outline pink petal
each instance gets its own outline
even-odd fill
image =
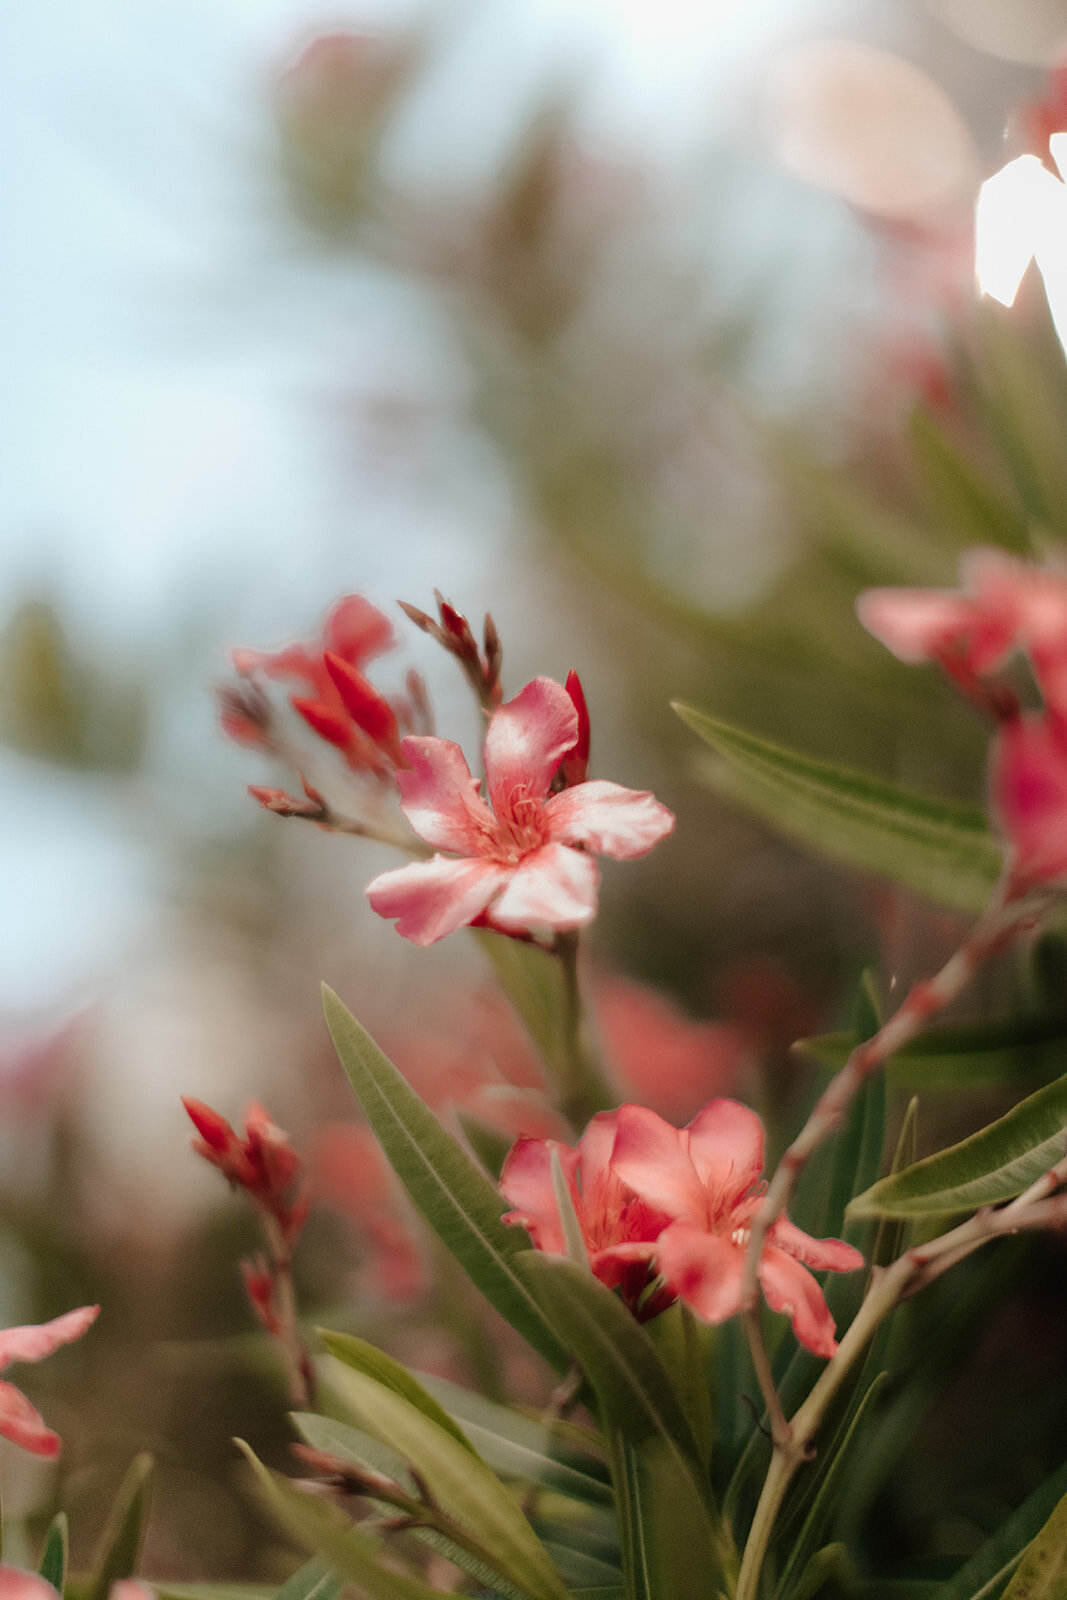
[[[513,869],[503,869],[511,874],[502,896],[492,906],[491,916],[494,924],[508,931],[524,931],[537,925],[564,930],[581,926],[592,920],[596,913],[599,873],[595,860],[590,856],[560,844],[550,843],[530,853]]]
[[[577,1143],[578,1179],[580,1190],[584,1200],[588,1202],[598,1185],[611,1175],[611,1165],[618,1125],[618,1111],[598,1112],[589,1122]]]
[[[843,1241],[831,1238],[815,1240],[785,1217],[777,1218],[770,1232],[770,1239],[773,1245],[810,1268],[840,1272],[857,1270],[866,1264],[861,1252]]]
[[[45,1424],[43,1419],[26,1397],[14,1385],[0,1379],[0,1435],[34,1454],[54,1458],[60,1454],[62,1446],[59,1436]]]
[[[786,1252],[769,1245],[763,1249],[759,1265],[759,1277],[767,1302],[772,1309],[789,1315],[797,1339],[816,1355],[828,1358],[833,1355],[837,1347],[834,1322],[819,1285],[803,1265]]]
[[[913,664],[935,659],[946,652],[956,655],[976,674],[988,673],[1006,656],[1012,645],[1012,631],[1002,618],[992,615],[962,593],[937,589],[886,588],[866,590],[857,598],[856,611],[863,626],[901,660]]]
[[[635,1264],[650,1264],[658,1249],[658,1243],[654,1238],[646,1241],[629,1241],[611,1245],[589,1253],[589,1263],[594,1276],[608,1288],[618,1287],[628,1273],[632,1271]]]
[[[514,1209],[503,1217],[505,1222],[525,1226],[536,1248],[554,1254],[566,1254],[566,1247],[552,1181],[551,1160],[553,1148],[558,1152],[564,1174],[573,1189],[577,1152],[558,1142],[538,1139],[520,1138],[507,1156],[500,1176],[500,1188]]]
[[[99,1306],[92,1305],[82,1307],[59,1316],[44,1324],[21,1326],[0,1331],[0,1370],[13,1362],[36,1362],[50,1355],[58,1348],[82,1336],[94,1322],[99,1313]]]
[[[1047,882],[1067,875],[1067,730],[1052,716],[1018,717],[1002,725],[994,739],[991,784],[993,806],[1014,853],[1014,874],[1025,885]]]
[[[41,1576],[12,1566],[0,1566],[0,1600],[57,1600],[57,1590]]]
[[[744,1250],[725,1238],[680,1220],[672,1224],[661,1234],[658,1244],[659,1270],[669,1289],[710,1323],[720,1323],[737,1313],[741,1308],[744,1265]]]
[[[675,818],[650,792],[632,790],[611,782],[597,780],[575,785],[552,797],[545,808],[552,837],[564,843],[585,845],[597,853],[617,859],[633,859],[644,855],[673,830]]]
[[[472,776],[459,744],[430,736],[409,736],[402,741],[402,751],[410,769],[398,771],[402,810],[417,833],[437,849],[451,850],[467,856],[480,856],[487,853],[496,830],[495,820],[480,794],[478,781]]]
[[[325,667],[346,711],[355,723],[372,741],[388,751],[396,759],[399,755],[399,735],[396,715],[389,703],[365,677],[338,655],[328,651],[323,656]]]
[[[761,1176],[763,1162],[763,1129],[759,1117],[746,1106],[729,1099],[713,1099],[696,1116],[683,1132],[691,1160],[702,1183],[714,1198],[730,1204],[748,1193]]]
[[[707,1196],[687,1151],[682,1133],[646,1107],[627,1104],[617,1110],[617,1130],[611,1165],[617,1176],[648,1204],[668,1216],[702,1224],[708,1219]]]
[[[484,910],[508,875],[508,869],[477,860],[464,859],[454,860],[436,855],[431,861],[417,863],[379,875],[367,886],[366,894],[374,910],[384,917],[397,919],[397,932],[419,946],[427,946],[472,921]]]
[[[514,699],[500,706],[490,718],[484,749],[484,762],[491,805],[502,820],[510,816],[514,799],[543,800],[565,754],[576,744],[579,732],[578,712],[566,690],[554,681],[541,676],[527,685]]]
[[[349,595],[338,600],[328,614],[323,627],[323,643],[325,648],[339,656],[352,666],[358,669],[375,657],[392,648],[395,641],[394,629],[388,617],[361,595]]]
[[[629,981],[617,979],[597,985],[595,996],[596,1019],[613,1070],[627,1097],[649,1105],[671,1122],[684,1123],[715,1093],[728,1093],[737,1086],[750,1048],[741,1028],[691,1020],[666,996]]]

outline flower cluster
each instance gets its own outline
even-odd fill
[[[58,1348],[83,1336],[96,1319],[100,1307],[91,1304],[68,1312],[44,1324],[23,1326],[0,1330],[0,1372],[13,1362],[36,1362],[49,1356]],[[0,1435],[34,1454],[55,1459],[62,1449],[60,1437],[47,1426],[36,1409],[19,1389],[6,1380],[0,1379]]]
[[[649,1318],[680,1298],[709,1323],[721,1323],[742,1309],[744,1266],[751,1218],[762,1197],[763,1128],[756,1114],[736,1101],[714,1098],[684,1129],[675,1128],[646,1107],[630,1104],[594,1117],[574,1149],[554,1141],[522,1138],[510,1153],[501,1176],[501,1188],[514,1209],[503,1220],[526,1227],[536,1248],[564,1254],[564,1233],[552,1177],[553,1151],[560,1162],[594,1274],[609,1287],[616,1288],[639,1317]],[[790,1315],[796,1338],[816,1355],[831,1357],[836,1349],[834,1324],[822,1291],[808,1268],[846,1272],[864,1265],[861,1253],[839,1239],[814,1240],[783,1216],[770,1229],[759,1260],[759,1280],[770,1308]]]
[[[396,919],[398,932],[418,945],[429,945],[464,925],[481,924],[505,933],[524,935],[533,927],[565,932],[587,924],[596,914],[599,874],[593,853],[626,860],[643,855],[671,831],[674,816],[650,794],[587,778],[588,720],[576,677],[572,674],[566,687],[540,676],[491,715],[485,741],[486,800],[458,745],[445,739],[408,737],[402,742],[407,769],[397,772],[402,810],[419,836],[444,854],[378,876],[366,888],[372,907],[383,916]]]
[[[997,551],[980,549],[969,553],[962,563],[963,590],[877,589],[862,593],[856,606],[863,625],[904,662],[936,662],[960,689],[990,713],[998,724],[992,749],[991,801],[1011,849],[1011,889],[1016,894],[1067,876],[1067,573],[1028,565]],[[1001,676],[1012,655],[1025,655],[1044,702],[1040,711],[1021,711],[1015,691]]]

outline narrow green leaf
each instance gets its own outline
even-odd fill
[[[332,1385],[342,1396],[364,1428],[404,1458],[424,1481],[434,1500],[461,1529],[469,1533],[485,1553],[493,1568],[533,1600],[561,1600],[564,1591],[548,1557],[510,1493],[467,1443],[458,1444],[453,1431],[446,1431],[403,1396],[360,1371],[335,1363],[331,1370]]]
[[[327,1565],[316,1559],[307,1563],[282,1584],[274,1596],[274,1600],[333,1600],[343,1586],[343,1580],[337,1577]]]
[[[889,1088],[911,1093],[1037,1081],[1059,1075],[1055,1070],[1067,1051],[1067,1033],[1062,1013],[972,1023],[944,1025],[930,1028],[891,1057],[885,1073]],[[840,1070],[860,1037],[851,1029],[797,1041],[793,1050],[834,1070]]]
[[[729,1553],[725,1532],[714,1513],[698,1446],[650,1337],[618,1299],[587,1271],[569,1262],[532,1251],[520,1258],[520,1270],[535,1289],[560,1338],[566,1340],[594,1391],[611,1448],[613,1483],[617,1492],[626,1579],[640,1595],[646,1577],[674,1560],[674,1534],[681,1538],[707,1591]],[[677,1593],[665,1580],[656,1593]],[[669,1539],[662,1528],[668,1518],[675,1532]],[[652,1552],[650,1525],[659,1528]],[[637,1519],[627,1532],[627,1516]]]
[[[568,1588],[579,1588],[583,1592],[591,1587],[612,1589],[621,1596],[622,1574],[617,1564],[613,1565],[587,1553],[545,1538],[544,1543]]]
[[[923,896],[956,909],[973,912],[985,906],[999,873],[1001,853],[979,810],[909,791],[848,768],[822,761],[765,740],[678,703],[676,714],[714,750],[718,759],[702,770],[714,792],[748,809],[790,837],[856,869],[883,876]]]
[[[43,1548],[39,1569],[40,1575],[62,1595],[64,1589],[68,1559],[68,1525],[65,1513],[59,1511],[54,1518],[49,1528]]]
[[[106,1600],[115,1581],[135,1576],[140,1555],[149,1508],[151,1485],[154,1463],[150,1454],[142,1453],[135,1457],[119,1488],[97,1549],[91,1576],[85,1590],[85,1600]]]
[[[152,1592],[162,1600],[277,1600],[276,1594],[269,1586],[250,1584],[228,1583],[175,1583],[165,1580],[154,1580],[151,1585]],[[307,1564],[321,1573],[325,1569],[320,1561]]]
[[[830,1580],[848,1572],[850,1565],[846,1546],[840,1543],[834,1543],[819,1550],[812,1556],[799,1582],[793,1592],[792,1600],[813,1600]]]
[[[1016,552],[1030,553],[1027,521],[1016,505],[1011,504],[991,487],[975,464],[967,459],[942,426],[925,409],[916,409],[911,418],[912,440],[921,469],[938,511],[952,533],[954,542],[960,547],[975,543],[1002,545]]]
[[[403,1575],[381,1566],[376,1557],[380,1542],[349,1524],[333,1507],[296,1490],[286,1478],[269,1470],[243,1440],[235,1440],[254,1472],[259,1491],[293,1537],[307,1548],[317,1552],[344,1578],[372,1600],[439,1600],[440,1591],[409,1575]]]
[[[1063,1600],[1067,1592],[1067,1494],[1059,1502],[1048,1521],[1026,1550],[1015,1575],[1004,1594],[1003,1600]]]
[[[444,1379],[426,1375],[422,1381],[440,1403],[457,1419],[484,1461],[502,1476],[546,1485],[578,1499],[603,1506],[611,1504],[611,1489],[605,1480],[559,1456],[564,1453],[562,1442],[549,1425],[512,1411]]]
[[[498,1191],[461,1148],[333,992],[324,986],[324,1006],[327,1022],[343,1066],[371,1126],[412,1201],[486,1298],[560,1373],[568,1366],[567,1356],[527,1288],[514,1271],[513,1259],[529,1246],[525,1233],[500,1222],[505,1205]]]
[[[319,1335],[328,1352],[345,1366],[365,1374],[398,1394],[419,1410],[431,1421],[448,1433],[463,1447],[476,1454],[460,1427],[402,1364],[364,1340],[352,1334],[318,1329]]]
[[[884,1179],[854,1199],[848,1210],[852,1216],[917,1216],[947,1214],[970,1210],[1016,1197],[1064,1155],[1067,1138],[1067,1074],[1022,1101],[995,1122],[961,1142]]]
[[[414,1484],[403,1458],[363,1430],[334,1418],[312,1413],[290,1412],[290,1420],[305,1441],[313,1447],[357,1467],[380,1473],[392,1479],[407,1491],[413,1492]]]
[[[1067,1490],[1067,1464],[1051,1475],[968,1561],[948,1582],[936,1588],[930,1600],[1001,1600],[1004,1587],[1027,1547],[1039,1533]]]
[[[904,1219],[880,1218],[870,1252],[871,1266],[887,1266],[901,1254],[908,1226]],[[913,1097],[909,1103],[901,1127],[888,1175],[892,1176],[914,1163],[917,1144],[918,1098]]]
[[[579,1267],[588,1269],[588,1255],[581,1226],[577,1217],[572,1197],[564,1175],[557,1147],[552,1145],[550,1163],[553,1194],[561,1224],[567,1258]]]
[[[499,1179],[504,1162],[514,1142],[512,1137],[469,1113],[457,1108],[455,1115],[474,1154],[493,1179]]]
[[[511,1002],[547,1065],[555,1071],[566,1067],[566,1042],[563,1020],[566,1014],[564,977],[560,961],[554,956],[535,945],[502,936],[489,931],[475,930],[475,937],[493,968],[498,981]]]

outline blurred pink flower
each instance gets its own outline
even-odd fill
[[[52,1354],[57,1348],[81,1337],[97,1318],[99,1305],[81,1307],[40,1325],[29,1325],[0,1330],[0,1372],[13,1362],[37,1362]],[[42,1417],[19,1389],[5,1380],[0,1379],[0,1435],[32,1453],[51,1458],[58,1457],[62,1447],[60,1437],[45,1424]],[[12,1579],[4,1579],[13,1600],[19,1594]],[[3,1568],[0,1573],[13,1573],[17,1569]],[[0,1600],[4,1600],[3,1590],[0,1586]]]
[[[498,708],[490,719],[484,750],[488,804],[456,743],[436,738],[406,738],[402,746],[411,770],[398,772],[402,809],[418,835],[437,848],[454,852],[377,876],[366,889],[372,906],[382,916],[397,919],[397,931],[418,945],[428,945],[463,926],[483,920],[500,931],[522,934],[537,926],[566,931],[587,924],[596,914],[599,873],[590,851],[628,860],[645,854],[673,828],[673,815],[650,794],[602,781],[583,781],[552,795],[551,786],[563,760],[581,742],[580,716],[566,688],[543,677],[528,684],[516,698]]]
[[[743,1277],[750,1221],[762,1197],[763,1131],[759,1118],[749,1108],[729,1099],[714,1099],[684,1129],[675,1128],[643,1106],[627,1105],[619,1108],[611,1166],[616,1177],[648,1206],[669,1218],[654,1245],[658,1269],[671,1296],[681,1298],[708,1322],[721,1323],[741,1310]],[[847,1272],[863,1266],[863,1255],[842,1240],[814,1240],[783,1216],[770,1229],[759,1262],[759,1281],[770,1308],[790,1315],[796,1338],[815,1354],[829,1358],[836,1349],[833,1321],[821,1289],[807,1268]]]
[[[58,1600],[58,1591],[45,1579],[38,1574],[7,1565],[0,1565],[0,1600]]]

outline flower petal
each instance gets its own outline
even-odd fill
[[[54,1458],[61,1453],[61,1441],[58,1435],[48,1427],[36,1409],[19,1389],[5,1380],[0,1380],[0,1435],[34,1454]]]
[[[472,921],[483,911],[507,877],[510,870],[476,859],[453,860],[440,855],[427,862],[419,862],[380,875],[367,885],[366,894],[374,910],[383,917],[397,918],[397,932],[417,945],[427,946]]]
[[[854,1271],[865,1265],[865,1259],[860,1251],[843,1241],[834,1238],[814,1239],[784,1216],[780,1216],[770,1231],[770,1241],[775,1246],[812,1269],[842,1272]]]
[[[1049,881],[1067,875],[1067,733],[1052,716],[1018,717],[1001,725],[994,740],[991,782],[993,806],[1014,851],[1015,878],[1028,885]]]
[[[392,648],[395,641],[393,625],[388,617],[363,596],[354,594],[340,598],[329,611],[323,626],[323,643],[325,649],[334,653],[358,670],[373,658]]]
[[[835,1325],[820,1286],[803,1265],[784,1251],[768,1244],[762,1252],[759,1265],[759,1279],[769,1306],[790,1316],[794,1333],[801,1344],[817,1355],[828,1358],[836,1352]]]
[[[759,1179],[763,1165],[763,1129],[759,1118],[749,1107],[730,1099],[717,1098],[709,1102],[683,1131],[691,1161],[702,1183],[715,1201],[735,1202],[747,1193]]]
[[[410,769],[398,771],[402,810],[416,832],[437,849],[451,850],[466,856],[484,855],[495,830],[495,821],[479,791],[479,783],[471,774],[459,744],[430,736],[409,736],[402,741],[402,751]]]
[[[597,853],[617,859],[634,859],[647,853],[673,829],[675,820],[672,812],[647,791],[635,791],[611,782],[596,780],[578,784],[555,795],[547,802],[546,815],[552,837],[566,844],[583,844]]]
[[[857,616],[864,627],[904,663],[915,664],[951,654],[970,671],[981,676],[993,670],[1012,648],[1012,630],[1006,622],[960,592],[941,589],[875,588],[861,593],[856,602]]]
[[[617,1176],[648,1204],[671,1217],[702,1225],[707,1219],[707,1196],[687,1152],[682,1133],[646,1107],[628,1104],[617,1110],[617,1130],[611,1164]]]
[[[514,869],[505,869],[510,879],[502,895],[491,908],[492,923],[507,931],[523,931],[538,925],[564,930],[579,927],[589,922],[596,915],[599,872],[595,860],[588,855],[560,844],[551,843],[531,852]]]
[[[744,1251],[725,1238],[680,1220],[670,1225],[658,1239],[659,1270],[669,1289],[708,1322],[720,1323],[737,1313],[741,1308],[744,1265]]]
[[[484,749],[484,762],[491,805],[502,820],[509,817],[515,795],[536,801],[543,800],[564,756],[575,744],[579,735],[579,718],[573,702],[564,687],[544,676],[531,681],[515,698],[499,707],[490,718]]]
[[[566,1254],[566,1246],[553,1186],[551,1164],[552,1150],[557,1150],[564,1174],[573,1191],[577,1155],[574,1150],[557,1141],[527,1138],[520,1138],[509,1153],[502,1168],[499,1187],[514,1209],[504,1216],[505,1223],[522,1225],[527,1231],[535,1248],[553,1254]]]
[[[22,1570],[13,1566],[3,1565],[0,1569],[0,1600],[57,1600],[58,1592],[49,1582],[38,1574]]]
[[[13,1362],[36,1362],[50,1355],[58,1348],[82,1336],[96,1319],[100,1308],[95,1305],[88,1305],[61,1315],[44,1324],[21,1326],[0,1331],[0,1370]]]

